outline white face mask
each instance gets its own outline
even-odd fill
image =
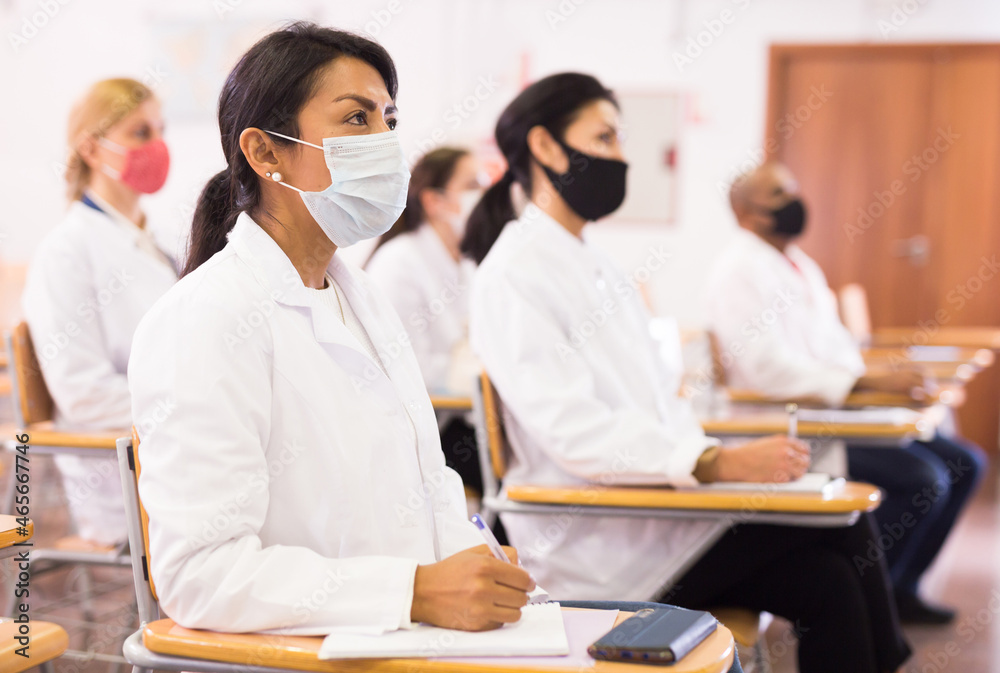
[[[329,239],[339,247],[347,247],[361,241],[379,236],[388,231],[404,210],[410,176],[396,133],[392,130],[377,134],[324,138],[323,147],[272,131],[267,133],[323,150],[332,181],[330,186],[321,192],[308,192],[281,181],[282,185],[298,191],[307,208]]]
[[[464,235],[468,219],[472,211],[481,199],[483,194],[483,190],[477,189],[463,190],[459,196],[459,212],[449,215],[448,222],[456,235],[460,240]]]

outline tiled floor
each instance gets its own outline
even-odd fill
[[[959,673],[1000,672],[1000,538],[997,469],[993,470],[925,581],[925,594],[960,609],[960,616],[954,625],[943,627],[906,628],[917,655],[902,669],[907,673]],[[137,627],[131,573],[127,569],[99,568],[91,571],[93,602],[88,616],[81,604],[81,571],[62,568],[36,576],[31,581],[31,614],[34,619],[51,621],[62,625],[70,633],[71,649],[94,653],[93,659],[63,658],[56,662],[56,673],[110,673],[120,669],[106,658],[120,653],[121,641]],[[33,517],[36,523],[36,543],[43,546],[65,533],[68,524],[57,473],[49,458],[38,456],[32,460]],[[795,672],[795,647],[786,625],[777,619],[768,632],[768,651],[772,654],[774,673]],[[0,561],[0,596],[6,602],[11,595],[10,562]]]
[[[55,662],[56,673],[111,673],[117,671],[131,671],[131,666],[113,660],[121,660],[121,645],[124,638],[139,628],[134,606],[134,590],[130,568],[93,568],[88,571],[92,597],[88,608],[84,606],[84,586],[87,580],[80,568],[64,567],[36,573],[34,569],[30,582],[29,613],[32,620],[55,622],[65,628],[70,636],[70,652]],[[31,515],[36,527],[34,542],[39,547],[49,545],[67,532],[68,523],[57,471],[50,457],[38,455],[31,458]],[[11,580],[12,563],[5,559],[0,566],[0,611],[7,611],[13,588]],[[5,457],[3,475],[8,474],[9,458]]]

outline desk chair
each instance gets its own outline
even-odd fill
[[[19,625],[9,618],[0,619],[0,669],[6,673],[19,673],[38,666],[42,673],[55,673],[51,662],[62,655],[68,647],[68,635],[62,627],[52,623],[32,620],[30,624],[28,659],[19,655],[15,651],[22,646],[14,639],[18,634]]]
[[[0,669],[6,673],[19,673],[38,666],[43,673],[54,673],[51,662],[66,651],[68,644],[68,636],[65,630],[55,624],[32,620],[29,625],[28,657],[21,656],[16,651],[24,646],[14,638],[21,636],[20,629],[21,625],[10,618],[0,618]],[[30,539],[34,532],[34,524],[30,519],[26,522],[21,518],[3,513],[0,517],[0,560],[16,555],[23,547],[15,546]]]
[[[21,322],[5,335],[11,381],[15,423],[19,434],[24,433],[29,435],[30,454],[71,454],[114,457],[115,435],[64,432],[52,429],[51,422],[54,417],[55,405],[43,378],[33,345],[27,323]],[[127,543],[114,546],[96,544],[73,535],[58,539],[51,548],[32,548],[29,557],[30,571],[38,573],[32,566],[44,561],[52,567],[68,564],[84,566],[81,581],[85,614],[90,612],[91,592],[86,566],[111,566],[126,567],[130,565]],[[4,511],[13,511],[16,484],[14,471],[8,476],[4,500],[0,507]],[[4,441],[4,449],[11,453],[18,444],[13,438]]]
[[[663,488],[614,487],[590,486],[582,488],[521,485],[508,487],[501,495],[501,481],[506,474],[508,446],[497,393],[487,374],[483,371],[473,397],[477,435],[484,488],[483,513],[489,525],[501,513],[553,514],[562,513],[579,516],[699,519],[718,522],[702,539],[688,550],[688,556],[677,567],[669,583],[676,581],[734,524],[748,520],[747,509],[751,508],[752,522],[815,527],[851,526],[864,511],[875,510],[881,499],[880,490],[868,484],[848,483],[841,495],[828,499],[815,496],[758,492],[734,493],[681,491]],[[717,612],[729,621],[722,621],[733,633],[738,643],[754,649],[754,659],[748,667],[757,670],[768,670],[760,639],[760,616],[749,611],[735,608],[720,608]]]
[[[383,659],[324,661],[316,659],[321,638],[250,634],[237,634],[185,629],[168,619],[161,619],[155,588],[149,573],[148,517],[139,498],[137,484],[141,469],[138,454],[139,439],[133,428],[133,436],[117,439],[117,452],[126,506],[133,574],[140,617],[140,629],[125,640],[123,651],[126,659],[134,666],[133,673],[152,673],[156,670],[213,673],[289,673],[293,671],[316,671],[329,673],[560,673],[554,669],[536,666],[513,667],[509,666],[421,659]],[[721,673],[728,670],[732,662],[733,635],[722,625],[693,653],[671,668],[674,673]],[[576,673],[595,673],[598,667],[602,673],[643,673],[632,664],[609,664],[602,662],[592,669],[576,669]]]

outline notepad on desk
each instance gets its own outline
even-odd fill
[[[481,657],[504,656],[563,656],[569,654],[569,646],[559,603],[529,604],[521,609],[521,620],[492,631],[472,632],[441,628],[421,624],[411,629],[404,629],[379,635],[331,634],[324,639],[319,652],[319,659],[393,658],[402,657]]]
[[[782,483],[740,482],[715,482],[692,487],[677,488],[678,491],[704,492],[763,491],[779,493],[817,493],[826,496],[831,496],[843,489],[846,482],[843,478],[834,478],[824,473],[807,473],[799,479]]]

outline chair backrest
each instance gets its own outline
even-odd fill
[[[720,341],[716,333],[712,331],[707,331],[707,338],[713,367],[712,371],[714,384],[719,387],[724,387],[728,385],[728,376],[722,358],[722,351]]]
[[[480,376],[478,382],[473,391],[473,400],[474,416],[480,460],[480,467],[483,480],[485,498],[497,497],[500,480],[505,476],[507,469],[506,451],[507,447],[499,397],[485,370]]]
[[[117,452],[124,497],[132,566],[140,619],[143,624],[160,619],[155,586],[149,571],[148,516],[139,498],[137,486],[141,468],[138,456],[139,438],[133,426],[132,438],[121,438],[117,440]]]
[[[485,417],[491,466],[494,474],[499,480],[505,476],[507,470],[506,449],[506,438],[499,401],[499,397],[485,370],[481,375],[484,416]]]
[[[867,344],[871,343],[872,330],[869,307],[865,287],[858,283],[850,283],[841,287],[838,296],[838,303],[841,320],[858,342],[862,344]]]
[[[27,323],[22,321],[13,328],[6,336],[15,420],[20,427],[52,420],[54,416],[55,405],[43,377],[33,344]]]

